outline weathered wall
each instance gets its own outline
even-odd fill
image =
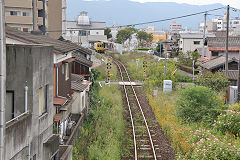
[[[37,155],[37,159],[43,159],[43,143],[48,140],[47,139],[51,137],[53,132],[52,133],[53,117],[55,113],[55,110],[53,106],[53,70],[54,66],[53,61],[53,52],[52,47],[36,47],[32,49],[32,51],[34,56],[33,61],[33,97],[38,97],[33,99],[33,104],[35,104],[34,106],[33,115],[37,115],[33,119],[32,127],[33,131],[32,136],[33,134],[33,139],[36,143],[33,144],[33,153],[38,153]],[[44,87],[42,86],[48,85],[47,108],[47,112],[42,114],[41,116],[39,113],[39,99],[38,101],[39,93],[39,88]]]
[[[6,89],[9,90],[14,91],[14,107],[15,105],[14,111],[14,115],[15,117],[19,115],[24,112],[24,107],[25,101],[24,97],[25,97],[24,93],[24,88],[27,84],[28,88],[28,106],[32,106],[32,85],[33,81],[32,76],[33,78],[32,63],[32,57],[31,48],[27,47],[17,46],[12,46],[8,45],[6,49],[7,55],[7,72]],[[9,107],[5,109],[8,110],[12,110]]]
[[[64,65],[64,64],[59,67],[58,72],[58,95],[60,96],[67,97],[68,93],[70,96],[71,92],[71,69],[72,67],[70,62],[69,64],[69,79],[67,80],[65,80],[65,69],[64,67],[64,72],[63,74],[62,69]]]
[[[49,36],[55,39],[58,39],[62,34],[62,4],[62,0],[51,0],[49,1],[48,2],[48,30],[52,31],[56,31],[54,32],[49,32]]]
[[[6,160],[13,159],[11,160],[27,159],[28,157],[28,148],[29,142],[30,144],[29,138],[31,134],[31,128],[32,116],[30,115],[25,115],[27,116],[23,117],[16,122],[9,125],[6,125],[5,144],[5,149],[6,147],[5,154],[5,158]]]
[[[25,157],[26,151],[24,149],[30,145],[30,155],[31,159],[35,154],[37,159],[42,160],[44,152],[43,143],[47,141],[52,135],[53,116],[55,113],[55,109],[53,106],[53,48],[48,46],[16,45],[7,45],[7,62],[8,66],[7,73],[7,90],[15,90],[14,105],[15,103],[16,112],[19,111],[23,112],[24,108],[24,88],[26,84],[29,88],[28,97],[28,103],[30,118],[17,121],[16,125],[9,125],[7,129],[6,149],[7,155],[6,159],[14,158],[19,159],[18,157]],[[41,115],[39,113],[39,88],[48,85],[47,100],[47,112]]]
[[[75,114],[81,114],[81,112],[84,111],[82,110],[86,108],[86,103],[87,99],[86,95],[86,91],[80,92],[75,91],[74,94],[75,101],[73,102],[72,107],[72,113]]]

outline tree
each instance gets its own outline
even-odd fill
[[[156,48],[156,52],[157,50],[159,57],[160,55],[160,44],[161,46],[161,52],[163,55],[163,44],[161,43],[159,43]]]
[[[211,72],[206,72],[203,76],[198,78],[198,82],[197,80],[198,85],[202,85],[203,86],[208,87],[218,92],[223,90],[224,89],[228,86],[229,86],[230,83],[227,77],[220,72],[213,73]]]
[[[107,39],[112,38],[111,29],[110,28],[106,28],[104,31],[104,35],[107,35]]]
[[[123,43],[127,40],[129,40],[127,39],[131,40],[132,35],[135,31],[135,28],[131,28],[127,27],[129,28],[121,29],[122,30],[118,31],[117,36],[117,42],[122,44]]]
[[[197,52],[192,52],[188,51],[188,52],[184,54],[185,53],[180,52],[178,56],[179,62],[180,64],[185,65],[191,67],[192,65],[194,59],[195,64],[194,63],[195,68],[197,66],[195,65],[197,61],[200,57],[200,54]]]
[[[151,42],[153,38],[152,39],[152,35],[147,33],[148,32],[142,31],[138,31],[136,37],[139,41],[141,43],[143,42],[141,41]]]

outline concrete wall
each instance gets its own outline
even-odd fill
[[[51,0],[49,1],[48,2],[48,30],[51,31],[60,31],[58,32],[49,32],[49,36],[55,39],[58,39],[62,34],[62,4],[62,0]]]
[[[83,110],[84,109],[86,108],[86,101],[85,103],[86,99],[86,91],[80,92],[75,91],[73,95],[73,96],[75,99],[75,100],[72,105],[72,113],[75,114],[80,114]]]
[[[28,115],[26,115],[17,121],[17,122],[6,125],[5,144],[5,149],[6,147],[5,154],[5,159],[8,160],[10,159],[13,160],[28,159],[29,152],[29,148],[28,146],[30,143],[29,138],[31,134],[32,116]]]
[[[184,39],[180,38],[179,44],[179,48],[182,48],[182,52],[185,53],[188,51],[194,51],[198,48],[201,48],[203,43],[203,40],[201,39]],[[200,41],[200,45],[199,43],[198,45],[194,44],[194,41]]]
[[[53,130],[52,132],[53,117],[55,113],[55,109],[53,106],[53,48],[45,46],[7,45],[7,64],[9,65],[7,71],[7,89],[12,90],[15,92],[14,102],[16,110],[15,112],[24,112],[24,87],[27,83],[29,89],[28,96],[28,103],[29,111],[31,118],[26,121],[20,119],[16,122],[20,123],[16,126],[9,124],[8,130],[9,140],[6,140],[7,151],[11,153],[6,154],[6,159],[18,157],[22,157],[26,156],[25,148],[29,146],[30,143],[30,155],[31,159],[35,154],[38,160],[42,160],[44,156],[44,149],[43,144],[52,136]],[[39,88],[48,85],[47,96],[47,112],[42,114],[39,113]]]
[[[32,58],[31,47],[11,46],[8,45],[6,49],[7,55],[7,66],[8,64],[7,70],[7,74],[6,89],[12,91],[14,91],[14,117],[18,116],[19,115],[24,112],[24,103],[25,105],[24,96],[24,88],[27,84],[28,88],[28,106],[32,106],[33,105],[32,98],[33,100],[32,94],[33,96],[33,68],[31,67],[33,64]],[[12,108],[8,107],[5,109],[8,110]],[[33,109],[29,107],[29,109],[31,109],[32,110]]]

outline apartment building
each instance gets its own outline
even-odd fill
[[[62,1],[60,0],[49,0],[48,3],[48,33],[47,31],[48,36],[52,38],[57,39],[61,36],[62,36],[62,7]]]
[[[206,31],[208,32],[225,31],[226,31],[227,24],[227,20],[226,16],[228,15],[224,14],[224,17],[221,17],[215,18],[210,21],[206,23]],[[234,18],[230,18],[229,23],[229,29],[230,31],[234,31],[240,24],[240,18],[238,17]],[[200,23],[200,31],[203,32],[204,30],[204,22]]]
[[[48,24],[48,12],[47,6],[48,0],[5,0],[5,20],[7,25],[9,26],[25,32],[37,31],[39,30],[44,33],[46,32]]]
[[[182,31],[182,24],[177,24],[175,20],[171,22],[169,26],[169,29],[170,33],[179,33],[179,31]]]

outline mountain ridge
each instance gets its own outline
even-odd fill
[[[143,3],[126,0],[97,1],[69,0],[67,3],[68,6],[67,11],[67,20],[75,20],[80,11],[87,11],[90,18],[96,21],[103,21],[107,22],[107,26],[111,27],[111,26],[115,24],[120,25],[126,25],[145,22],[152,21],[169,18],[181,16],[204,11],[217,8],[224,7],[222,4],[218,3],[210,5],[191,5],[184,3],[179,4],[174,2],[147,2]],[[184,29],[186,26],[190,29],[195,30],[199,28],[199,24],[203,21],[203,14],[195,16],[177,20],[177,23],[183,24]],[[141,28],[148,26],[154,26],[159,29],[167,30],[170,23],[170,21],[164,22],[146,25],[138,26]],[[215,12],[211,12],[211,14],[222,15],[227,11],[222,9]],[[208,21],[215,16],[212,15],[208,17]]]

